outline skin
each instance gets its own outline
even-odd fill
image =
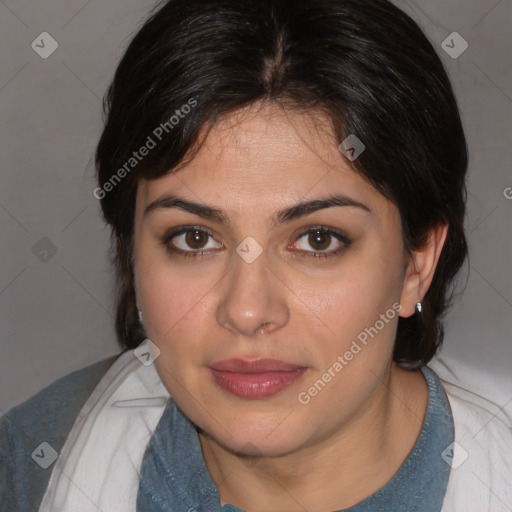
[[[352,169],[343,157],[323,115],[286,110],[271,104],[257,104],[236,112],[216,124],[193,160],[175,174],[139,183],[136,202],[134,246],[135,283],[138,306],[143,312],[147,335],[162,351],[155,364],[161,379],[178,406],[201,430],[199,436],[206,465],[219,490],[222,503],[232,503],[248,512],[323,511],[347,508],[375,492],[394,475],[413,447],[420,432],[428,399],[427,385],[421,373],[400,369],[391,361],[398,314],[306,405],[299,403],[298,394],[307,390],[346,352],[357,335],[375,323],[395,302],[402,305],[400,316],[410,316],[427,291],[446,235],[447,225],[434,228],[425,247],[409,256],[405,253],[398,209]],[[245,399],[229,394],[216,384],[207,365],[228,358],[256,359],[264,356],[308,367],[303,377],[276,395],[261,399]],[[301,202],[328,197],[336,192],[368,207],[340,206],[325,208],[276,226],[272,223],[277,212]],[[178,208],[155,207],[145,214],[145,208],[168,193],[222,210],[229,223],[225,225]],[[168,245],[197,253],[187,258],[168,251],[162,241],[171,230],[183,226],[207,228],[214,236],[199,237],[199,244],[189,246],[185,234],[166,241]],[[246,263],[235,250],[248,235],[254,238],[264,250],[254,262]],[[350,240],[348,247],[325,233],[318,243],[303,231],[320,225],[343,232]],[[317,255],[342,248],[341,253],[328,257]]]

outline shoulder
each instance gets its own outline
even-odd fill
[[[57,429],[67,431],[66,427],[71,427],[74,421],[73,412],[77,413],[94,388],[118,356],[114,356],[71,373],[54,382],[23,403],[13,408],[4,416],[0,420],[0,424],[2,428],[30,437],[43,431],[53,432]]]
[[[0,418],[0,509],[25,510],[33,510],[38,496],[41,497],[51,471],[51,465],[45,468],[38,465],[32,455],[44,442],[58,454],[81,408],[100,380],[118,357],[114,356],[69,374],[51,384],[23,403],[13,408]],[[47,445],[43,445],[43,454],[48,455],[44,449]],[[46,462],[42,455],[41,462]]]
[[[456,424],[459,430],[459,436],[468,435],[475,439],[479,433],[487,433],[491,436],[495,431],[505,434],[505,442],[512,429],[512,419],[510,413],[512,409],[512,401],[500,394],[502,385],[498,377],[488,375],[476,377],[476,371],[452,359],[440,358],[428,365],[439,377],[450,403]],[[474,375],[473,379],[469,380],[468,375]]]
[[[450,477],[443,510],[464,510],[468,512],[486,510],[508,510],[504,505],[512,502],[512,464],[509,457],[512,452],[512,422],[509,411],[512,401],[495,403],[486,390],[486,396],[482,396],[471,382],[471,387],[460,375],[468,374],[464,368],[459,369],[459,363],[452,361],[439,361],[429,366],[438,374],[449,401],[454,421],[455,439],[454,445],[441,455],[451,467]],[[500,386],[500,382],[494,382],[496,387]]]

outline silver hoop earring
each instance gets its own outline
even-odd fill
[[[416,311],[417,313],[421,313],[422,309],[422,302],[417,302],[416,305]]]

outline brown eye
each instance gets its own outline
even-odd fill
[[[223,248],[223,244],[215,240],[213,233],[203,228],[189,226],[179,228],[170,233],[162,238],[162,243],[169,252],[174,254],[187,255],[193,256]]]
[[[303,255],[318,257],[324,257],[335,256],[342,253],[343,251],[351,246],[351,240],[343,233],[331,228],[323,227],[314,227],[305,231],[298,237],[296,242],[293,244],[293,248]]]
[[[326,249],[330,246],[332,240],[332,236],[328,233],[320,230],[316,230],[318,231],[311,232],[308,237],[308,242],[314,250],[322,251]]]
[[[202,249],[208,243],[209,234],[203,231],[197,230],[193,230],[187,232],[185,236],[185,241],[188,246],[193,249]]]

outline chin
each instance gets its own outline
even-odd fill
[[[297,431],[294,425],[284,425],[286,421],[280,425],[282,418],[277,421],[272,421],[272,427],[267,426],[259,428],[249,421],[243,422],[236,424],[231,424],[228,435],[223,429],[221,432],[212,432],[209,436],[215,439],[218,444],[231,451],[238,454],[253,457],[276,457],[283,456],[294,451],[302,444],[299,438],[302,438],[301,433]]]

